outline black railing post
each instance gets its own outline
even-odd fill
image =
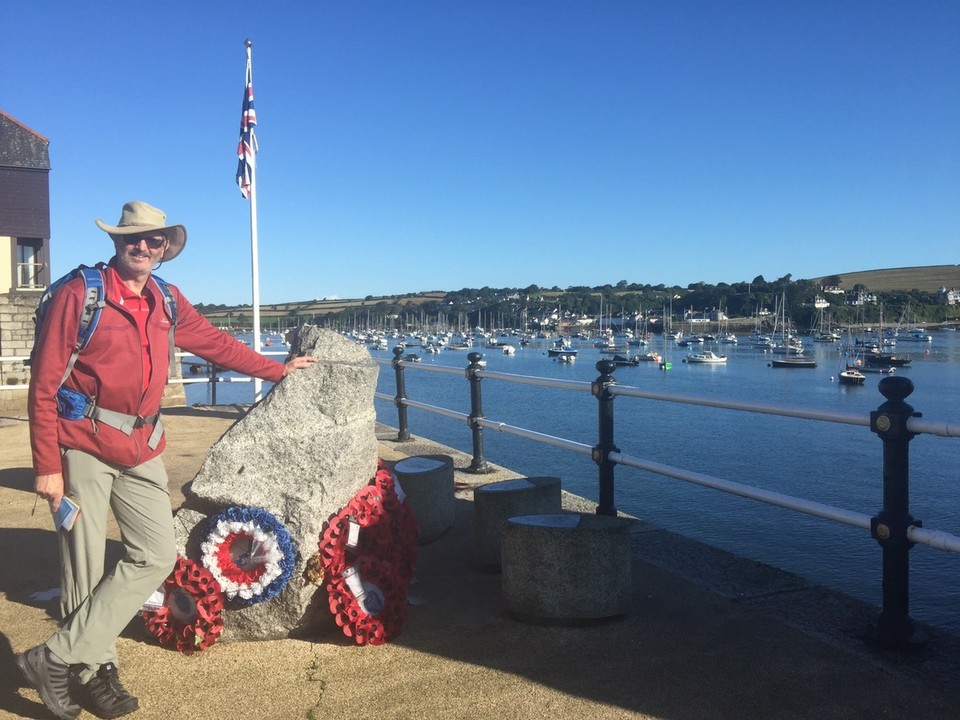
[[[218,372],[219,368],[214,364],[210,364],[210,370],[211,396],[211,404],[216,407],[217,403],[217,385],[219,381],[218,376]]]
[[[617,382],[612,375],[616,367],[615,362],[608,360],[602,360],[596,363],[596,368],[601,375],[591,384],[591,392],[598,401],[598,443],[592,450],[592,457],[599,469],[599,498],[596,515],[616,516],[617,512],[614,502],[614,471],[616,463],[608,459],[609,452],[620,452],[614,443],[614,397],[608,389]]]
[[[394,401],[397,408],[398,416],[398,436],[397,440],[403,442],[411,440],[408,425],[407,408],[403,401],[406,400],[404,368],[401,359],[405,348],[397,346],[393,350],[394,357],[392,361],[392,365],[395,371],[396,385],[396,395]]]
[[[915,435],[907,430],[907,420],[913,416],[919,416],[905,400],[913,391],[914,385],[907,377],[889,376],[879,382],[879,391],[888,400],[871,414],[871,430],[879,436],[883,443],[883,507],[880,513],[871,520],[871,534],[882,547],[882,609],[878,617],[874,640],[884,648],[902,650],[924,644],[921,639],[914,636],[915,626],[909,615],[909,550],[914,544],[907,539],[907,531],[911,525],[920,527],[922,523],[909,515],[909,442]]]
[[[484,459],[483,428],[478,421],[483,419],[481,387],[481,379],[477,374],[482,368],[480,362],[483,355],[477,352],[470,352],[468,356],[469,364],[466,370],[466,376],[470,385],[470,393],[471,409],[468,424],[472,431],[473,458],[470,465],[465,471],[473,473],[486,473],[494,471]]]

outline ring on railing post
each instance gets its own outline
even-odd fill
[[[609,460],[609,452],[620,452],[614,443],[614,413],[613,402],[615,396],[609,392],[609,388],[617,383],[613,376],[616,365],[612,360],[602,360],[596,363],[596,368],[601,375],[591,384],[591,392],[598,401],[598,443],[592,450],[593,461],[598,465],[599,479],[598,505],[596,511],[598,515],[616,516],[617,512],[614,502],[614,475],[615,463]]]
[[[473,473],[487,473],[493,471],[484,458],[483,435],[483,428],[478,421],[483,419],[481,388],[481,379],[477,374],[482,368],[480,362],[483,357],[482,353],[472,351],[468,356],[469,364],[466,370],[466,376],[470,385],[470,391],[471,409],[468,424],[472,432],[473,457],[470,465],[465,471]]]
[[[397,408],[398,416],[398,436],[397,440],[403,442],[410,440],[410,435],[408,427],[407,408],[403,401],[406,400],[404,370],[401,358],[405,348],[397,346],[393,350],[394,357],[392,361],[392,365],[395,371],[396,383],[396,395],[394,401]]]
[[[913,544],[907,537],[907,531],[912,526],[920,527],[922,523],[909,515],[909,442],[915,436],[906,428],[909,417],[920,415],[904,399],[914,391],[913,383],[907,377],[891,376],[879,381],[879,391],[888,400],[870,415],[871,429],[883,441],[883,507],[880,513],[871,519],[871,534],[882,547],[882,609],[877,620],[875,642],[884,648],[903,650],[921,647],[925,641],[915,635],[915,625],[909,614],[909,551]]]

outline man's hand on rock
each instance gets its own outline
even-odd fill
[[[310,356],[298,356],[285,363],[284,371],[283,375],[286,376],[295,370],[303,369],[314,363],[319,362],[317,358]]]

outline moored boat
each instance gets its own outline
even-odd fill
[[[684,362],[695,364],[722,364],[727,362],[727,356],[715,353],[711,350],[705,350],[698,353],[691,353],[684,357]]]
[[[562,338],[556,341],[553,347],[548,349],[548,356],[556,358],[565,357],[576,357],[579,352],[570,345],[564,342]]]
[[[879,352],[869,352],[864,355],[865,364],[869,366],[880,367],[902,367],[910,364],[912,359],[908,356],[900,356],[892,354]]]
[[[900,339],[908,342],[927,343],[933,341],[933,337],[925,332],[923,329],[916,329],[914,330],[909,330],[903,335],[899,335]]]
[[[771,360],[771,367],[781,368],[812,369],[818,367],[815,359],[796,356],[786,356],[781,358],[775,358]]]
[[[863,385],[865,381],[865,375],[858,369],[854,367],[849,367],[838,374],[838,383],[845,385]]]

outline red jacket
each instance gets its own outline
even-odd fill
[[[79,277],[63,286],[51,299],[33,363],[28,398],[34,472],[38,475],[62,472],[60,447],[78,449],[122,467],[134,467],[160,454],[165,446],[165,437],[153,451],[146,444],[154,428],[146,425],[127,435],[108,425],[88,419],[66,420],[58,417],[55,394],[77,339],[84,284]],[[152,279],[143,290],[152,298],[147,330],[153,372],[145,391],[139,331],[134,318],[121,304],[114,272],[104,271],[106,307],[101,312],[99,324],[86,348],[80,353],[72,373],[63,385],[93,398],[99,407],[127,414],[148,417],[158,412],[167,378],[170,320],[165,309],[162,295]],[[177,308],[176,345],[222,367],[275,383],[282,378],[285,365],[261,356],[231,336],[213,327],[186,299],[177,288],[171,285]]]

